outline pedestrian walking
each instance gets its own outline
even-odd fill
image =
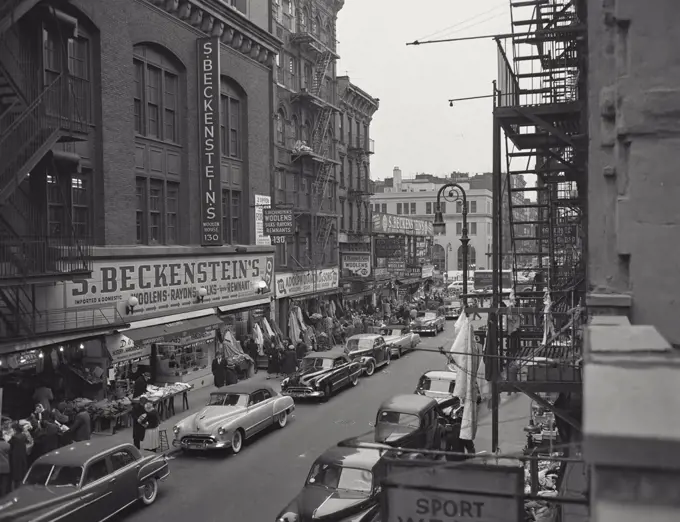
[[[284,375],[288,377],[292,376],[297,370],[297,356],[295,348],[292,344],[287,347],[289,348],[283,353],[282,367],[281,369]]]
[[[69,432],[74,442],[77,442],[90,440],[91,436],[91,419],[89,413],[86,411],[82,411],[76,414],[73,424],[69,428]]]
[[[10,473],[13,490],[20,486],[28,470],[28,444],[29,446],[28,436],[24,433],[23,429],[18,422],[13,425],[12,436],[9,442],[10,447],[9,452]]]
[[[226,362],[223,358],[222,354],[218,353],[216,357],[212,363],[212,372],[214,379],[214,384],[218,389],[225,385],[226,381]]]
[[[279,352],[277,348],[272,344],[268,349],[267,355],[268,359],[267,375],[267,379],[269,379],[279,374],[280,370]]]
[[[133,434],[133,443],[137,449],[141,449],[141,444],[145,438],[145,427],[142,422],[139,421],[140,417],[145,414],[145,405],[149,400],[145,397],[141,397],[138,402],[134,405],[132,410],[133,424],[132,428]]]
[[[145,429],[144,440],[143,438],[142,449],[154,452],[158,451],[160,446],[159,433],[160,417],[153,403],[147,401],[144,405],[144,412],[140,417],[138,421]]]

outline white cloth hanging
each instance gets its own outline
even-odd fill
[[[264,339],[263,334],[258,324],[254,324],[253,329],[253,338],[258,348],[258,355],[264,355],[263,347],[264,343]]]
[[[466,440],[474,440],[476,435],[478,415],[477,397],[478,391],[477,377],[481,353],[474,339],[473,325],[468,321],[466,329],[462,331],[460,336],[465,340],[464,355],[458,355],[460,364],[460,368],[457,373],[456,382],[453,394],[460,399],[464,407],[460,434],[460,438]]]
[[[291,310],[289,314],[289,319],[288,323],[289,329],[289,336],[293,343],[297,343],[301,337],[301,332],[296,315],[294,310]]]
[[[296,309],[296,316],[299,323],[299,329],[303,332],[307,331],[307,326],[304,321],[303,317],[302,312],[299,306],[297,306]]]
[[[268,321],[265,317],[263,320],[264,329],[269,337],[275,337],[275,334]]]
[[[544,328],[542,344],[545,346],[554,334],[554,325],[552,315],[552,302],[549,290],[546,288],[544,296]]]

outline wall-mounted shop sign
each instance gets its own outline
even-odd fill
[[[379,268],[374,268],[374,275],[375,279],[383,279],[388,278],[391,276],[390,275],[387,268],[385,267],[377,267]]]
[[[371,258],[370,254],[342,254],[342,269],[347,270],[353,274],[353,275],[365,277],[369,276],[371,272]]]
[[[255,194],[254,199],[255,206],[254,210],[255,214],[255,225],[256,245],[263,246],[267,246],[272,245],[270,235],[264,231],[264,214],[269,208],[271,204],[271,197],[269,196]]]
[[[174,313],[198,303],[198,292],[202,287],[207,291],[201,303],[223,304],[231,300],[257,296],[258,282],[263,281],[272,289],[273,271],[273,257],[265,255],[229,255],[194,258],[165,258],[94,261],[92,279],[75,280],[64,283],[66,309],[93,308],[124,301],[133,296],[137,297],[138,303],[131,318],[136,319],[146,314],[162,312]]]
[[[366,243],[340,243],[339,247],[341,253],[370,253],[370,244]]]
[[[403,258],[405,250],[405,246],[404,237],[399,238],[375,238],[375,256],[381,258]]]
[[[433,231],[432,222],[428,221],[415,219],[397,215],[378,213],[373,213],[372,217],[373,223],[373,232],[380,234],[396,234],[420,236],[433,236]]]
[[[295,229],[294,215],[292,209],[277,209],[265,208],[263,214],[264,234],[274,237],[290,236],[294,235]],[[275,245],[279,241],[274,241]]]
[[[407,267],[405,270],[405,277],[410,278],[421,278],[422,274],[422,270],[421,267]]]
[[[389,273],[393,276],[398,277],[404,277],[406,265],[405,261],[399,260],[387,259],[387,269]]]
[[[428,278],[433,277],[434,273],[434,266],[432,265],[423,265],[422,268],[422,278]]]
[[[151,345],[136,345],[135,341],[124,335],[120,334],[112,335],[106,337],[105,343],[112,360],[112,364],[116,364],[134,359],[151,356]]]
[[[199,127],[201,218],[201,242],[202,246],[219,245],[223,244],[221,192],[221,168],[220,163],[221,153],[220,124],[220,42],[218,37],[198,39],[199,85]]]
[[[295,295],[331,290],[338,287],[339,281],[339,270],[336,268],[313,271],[295,272],[278,274],[276,277],[276,298],[296,296]]]

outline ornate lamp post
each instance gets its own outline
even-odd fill
[[[460,193],[460,199],[462,199],[462,232],[460,240],[462,245],[463,253],[463,305],[467,308],[467,291],[468,269],[468,245],[469,241],[468,234],[467,211],[467,198],[466,193],[462,186],[456,183],[447,183],[440,188],[437,194],[435,212],[435,216],[433,224],[433,231],[435,235],[444,235],[446,232],[446,226],[441,209],[441,198],[448,188],[448,192],[444,195],[445,199],[451,198],[455,198],[456,191]]]

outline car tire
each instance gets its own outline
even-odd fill
[[[385,366],[389,366],[391,362],[391,353],[389,351],[386,354]]]
[[[232,436],[231,443],[231,453],[235,455],[239,453],[242,449],[244,440],[244,435],[241,429],[236,430]]]
[[[146,479],[143,483],[143,490],[141,500],[144,506],[149,506],[154,503],[157,497],[158,493],[158,482],[155,477],[151,477]]]
[[[365,374],[370,377],[371,376],[375,373],[375,363],[371,361],[372,362],[369,362],[364,371]]]
[[[285,410],[283,411],[277,415],[276,423],[278,428],[281,429],[285,428],[287,424],[288,420],[288,412]]]
[[[350,384],[352,387],[356,387],[357,386],[359,382],[359,378],[358,374],[354,374],[356,375],[350,376]]]
[[[403,353],[402,352],[402,348],[400,347],[398,347],[397,352],[397,358],[400,359],[401,359]]]

